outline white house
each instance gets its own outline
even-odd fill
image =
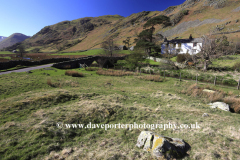
[[[191,38],[191,35],[189,39],[179,39],[167,40],[166,37],[163,44],[162,42],[161,49],[161,53],[163,54],[167,52],[173,54],[184,54],[189,53],[190,55],[199,53],[201,50],[202,45],[203,43],[203,39],[201,38]]]

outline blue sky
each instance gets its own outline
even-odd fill
[[[72,20],[81,18],[86,17],[96,17],[106,15],[113,15],[117,14],[126,17],[133,13],[137,13],[143,11],[161,11],[165,9],[170,6],[182,4],[186,0],[123,0],[119,1],[115,0],[0,0],[0,36],[5,36],[7,37],[14,33],[22,33],[29,36],[32,36],[46,26],[55,24],[62,21],[68,20]]]

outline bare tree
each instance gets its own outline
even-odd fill
[[[112,37],[111,37],[107,39],[103,42],[102,41],[101,48],[105,49],[104,50],[106,55],[111,56],[112,58],[114,50],[116,50],[116,46]]]
[[[203,65],[203,71],[206,71],[208,68],[209,64],[211,64],[213,59],[215,59],[225,55],[232,54],[233,50],[233,46],[229,44],[226,38],[226,36],[223,36],[219,38],[215,39],[211,38],[213,37],[212,34],[208,34],[210,35],[203,35],[202,37],[203,41],[203,45],[201,46],[200,47],[201,51],[196,55],[195,54],[192,58],[194,62],[194,63],[199,62],[201,62]]]
[[[19,56],[23,58],[24,54],[26,53],[25,48],[25,46],[23,45],[19,45],[18,48],[19,52]]]

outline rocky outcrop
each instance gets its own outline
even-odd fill
[[[204,6],[208,6],[213,7],[216,9],[222,8],[226,6],[227,2],[227,0],[205,0],[204,5]]]
[[[190,145],[183,140],[178,138],[173,138],[167,137],[154,133],[150,131],[142,131],[139,136],[137,142],[136,146],[143,149],[144,150],[152,153],[152,155],[158,158],[168,158],[166,159],[175,158],[182,158],[188,154],[186,152],[191,149]]]
[[[196,27],[206,24],[214,23],[218,23],[226,20],[214,19],[207,19],[202,21],[199,20],[184,22],[171,29],[164,32],[160,31],[159,33],[158,31],[158,34],[162,34],[165,37],[170,37],[176,34],[178,34],[182,33],[186,31],[190,28],[192,27]]]

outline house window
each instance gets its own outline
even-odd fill
[[[197,45],[197,43],[193,43],[193,47],[196,47]]]
[[[196,49],[193,49],[192,52],[195,53],[196,53]]]
[[[174,42],[173,47],[174,48],[176,48],[176,44]]]
[[[180,44],[179,42],[178,47],[181,48],[181,43]]]

